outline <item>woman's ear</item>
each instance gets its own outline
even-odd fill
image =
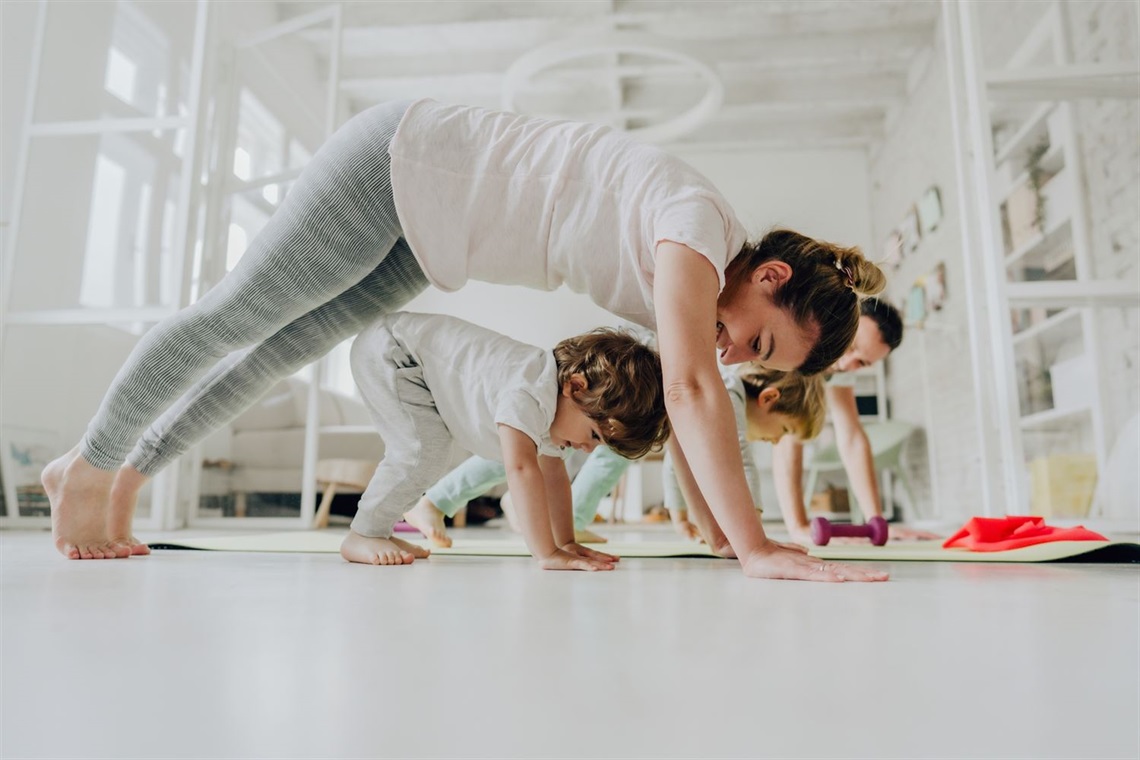
[[[775,260],[777,261],[768,261],[761,264],[753,271],[752,280],[753,284],[768,284],[776,288],[780,287],[789,280],[792,274],[792,268],[786,262]]]
[[[768,387],[763,389],[757,398],[757,403],[760,408],[767,412],[773,406],[780,397],[781,393],[777,388]]]

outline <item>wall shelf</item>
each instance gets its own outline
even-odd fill
[[[1044,256],[1056,250],[1071,240],[1071,217],[1067,215],[1055,221],[1042,233],[1024,243],[1005,257],[1005,266],[1010,267],[1031,254]]]
[[[1046,103],[1037,108],[1031,116],[1023,122],[1021,126],[1007,142],[995,151],[994,164],[999,165],[1027,150],[1034,141],[1035,137],[1040,134],[1047,118],[1054,111],[1055,103]]]
[[[1067,64],[1001,71],[990,74],[986,79],[986,91],[993,100],[1016,101],[1031,101],[1117,98],[1140,99],[1140,75],[1134,63],[1116,64]]]
[[[1090,407],[1078,407],[1071,409],[1050,409],[1025,416],[1021,418],[1020,425],[1023,430],[1028,430],[1048,427],[1054,423],[1066,421],[1073,417],[1089,414]]]
[[[1043,307],[1052,308],[1096,307],[1112,307],[1133,308],[1140,307],[1140,289],[1135,284],[1116,280],[1083,280],[1070,282],[1058,281],[1035,281],[1010,283],[1006,286],[1007,296],[1010,307],[1021,308]]]

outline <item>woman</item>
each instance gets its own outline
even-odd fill
[[[70,558],[111,558],[131,554],[130,520],[140,484],[187,447],[237,414],[281,377],[312,361],[383,313],[397,309],[430,284],[452,291],[471,279],[552,290],[564,283],[621,317],[657,331],[674,438],[747,575],[838,580],[881,576],[816,561],[767,540],[752,510],[733,430],[732,412],[711,353],[716,347],[724,364],[753,360],[772,368],[819,372],[837,360],[855,333],[858,294],[881,291],[883,275],[856,250],[833,247],[784,230],[751,245],[728,203],[705,178],[681,161],[602,126],[540,119],[425,101],[375,106],[347,122],[313,158],[277,212],[231,273],[199,301],[149,330],[119,373],[80,444],[45,469],[43,480],[52,504],[55,545]]]

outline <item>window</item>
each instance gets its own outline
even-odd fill
[[[115,47],[111,47],[109,52],[105,77],[105,89],[126,103],[133,103],[136,84],[137,65],[121,51]]]

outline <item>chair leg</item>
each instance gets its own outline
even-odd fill
[[[315,514],[312,525],[313,529],[323,529],[328,527],[331,506],[337,487],[337,482],[330,482],[324,491],[321,502]]]

